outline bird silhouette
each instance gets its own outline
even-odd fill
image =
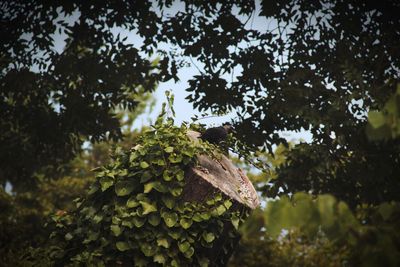
[[[234,132],[233,126],[229,123],[224,123],[222,126],[210,128],[205,131],[205,132],[201,134],[200,138],[205,141],[207,141],[210,143],[217,145],[226,140],[228,134]]]

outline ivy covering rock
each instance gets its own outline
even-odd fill
[[[238,239],[238,226],[247,216],[250,209],[258,206],[258,199],[253,188],[243,173],[238,169],[230,167],[232,172],[236,171],[244,185],[240,181],[220,189],[221,185],[233,182],[216,179],[213,169],[224,168],[228,159],[220,153],[215,153],[219,148],[188,135],[189,127],[185,122],[181,127],[174,126],[173,118],[164,119],[165,113],[164,108],[156,123],[139,137],[137,143],[128,151],[117,148],[114,153],[112,163],[96,170],[96,181],[91,187],[85,198],[77,200],[77,208],[74,212],[56,214],[53,218],[55,230],[51,237],[55,244],[51,249],[51,257],[56,265],[75,265],[81,263],[99,266],[121,265],[128,266],[220,266],[226,263]],[[209,165],[205,167],[200,164],[206,160]]]

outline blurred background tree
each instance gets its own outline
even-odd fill
[[[91,144],[82,148],[80,153],[70,161],[64,164],[55,177],[45,173],[35,172],[35,188],[28,191],[15,193],[6,192],[3,188],[1,191],[0,204],[2,212],[0,216],[0,260],[4,266],[26,266],[31,264],[30,260],[23,261],[29,251],[28,248],[41,246],[48,238],[49,233],[45,226],[51,214],[62,213],[75,208],[74,199],[84,196],[94,179],[93,169],[108,164],[110,160],[110,153],[117,147],[130,148],[141,130],[131,130],[134,120],[141,114],[154,105],[155,100],[150,93],[144,93],[136,99],[141,100],[133,111],[117,109],[115,115],[119,121],[124,139],[117,141],[104,141]],[[45,259],[44,264],[48,264]]]
[[[1,53],[0,95],[1,107],[0,113],[2,134],[0,141],[0,182],[4,187],[7,182],[12,185],[14,192],[28,190],[35,185],[34,172],[52,171],[58,172],[58,168],[78,154],[84,141],[121,140],[122,136],[119,122],[114,110],[121,108],[133,111],[141,100],[140,96],[144,93],[154,91],[156,84],[166,77],[161,70],[158,63],[148,60],[148,55],[141,55],[139,50],[125,43],[123,39],[112,32],[112,27],[127,25],[132,28],[138,21],[145,20],[141,14],[146,11],[146,5],[135,9],[111,7],[122,12],[130,10],[127,14],[123,14],[125,20],[119,21],[119,15],[112,13],[107,5],[94,7],[90,3],[84,4],[71,2],[59,4],[42,1],[27,3],[16,1],[2,1],[0,14],[2,26]],[[137,19],[130,21],[133,16]]]
[[[383,266],[398,266],[400,262],[400,251],[398,245],[400,238],[400,203],[392,200],[388,202],[383,201],[378,204],[362,203],[357,205],[353,210],[344,202],[329,194],[320,194],[316,196],[299,192],[274,199],[266,198],[267,204],[250,216],[243,228],[241,242],[228,266]],[[400,114],[400,84],[396,93],[390,96],[382,109],[369,111],[368,122],[365,129],[366,136],[370,141],[379,144],[384,144],[390,140],[399,140],[400,135],[398,129]],[[282,145],[277,147],[273,156],[266,154],[261,154],[258,158],[270,163],[270,171],[262,173],[252,173],[252,168],[248,169],[250,176],[261,194],[265,194],[264,188],[278,178],[279,170],[288,163],[292,149],[296,149],[296,145],[291,144],[287,148]],[[381,179],[380,174],[375,172],[376,180]],[[388,166],[391,171],[398,166]]]

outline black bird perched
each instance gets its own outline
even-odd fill
[[[228,134],[232,132],[234,132],[233,126],[229,123],[224,123],[223,126],[210,128],[205,131],[200,137],[201,139],[217,145],[223,141],[226,140]]]

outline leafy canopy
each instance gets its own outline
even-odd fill
[[[2,131],[0,138],[0,183],[4,186],[7,181],[11,183],[15,191],[29,191],[35,184],[34,173],[48,171],[48,166],[58,168],[78,154],[84,141],[120,140],[122,136],[120,123],[115,110],[120,109],[134,110],[146,92],[152,92],[159,81],[165,78],[158,66],[165,63],[150,61],[148,55],[139,54],[139,50],[126,43],[120,36],[114,36],[112,28],[118,18],[109,13],[108,4],[94,8],[89,3],[52,3],[44,1],[25,2],[15,1],[1,1],[0,19],[2,25],[0,47],[0,127]],[[136,21],[143,21],[141,15],[144,11],[132,11],[127,15],[138,18],[132,21],[126,17],[123,24],[129,24],[131,28]]]
[[[272,146],[286,141],[278,135],[281,130],[309,130],[313,135],[313,144],[296,147],[291,154],[290,165],[283,168],[276,184],[268,193],[277,196],[279,188],[285,189],[280,193],[311,190],[314,194],[330,192],[354,206],[364,201],[376,203],[380,200],[397,199],[399,187],[385,167],[398,161],[395,141],[384,144],[371,144],[363,134],[369,109],[380,109],[395,88],[400,61],[397,46],[399,35],[399,2],[387,1],[382,5],[371,2],[345,1],[212,1],[143,1],[139,3],[121,0],[93,5],[76,1],[61,4],[38,1],[30,3],[4,1],[1,16],[3,21],[1,46],[2,70],[2,128],[7,132],[1,140],[2,162],[7,178],[13,177],[10,166],[21,172],[31,173],[38,166],[70,157],[79,147],[81,137],[91,137],[96,140],[107,136],[119,138],[119,128],[110,111],[114,105],[121,104],[130,107],[135,106],[135,93],[139,85],[149,91],[158,80],[177,79],[177,70],[192,58],[204,66],[189,82],[188,99],[196,109],[219,112],[234,111],[238,136],[247,143],[272,150]],[[114,36],[113,32],[128,30],[139,36],[140,49],[135,48],[120,35]],[[378,185],[381,194],[371,193],[376,186],[370,174],[376,171],[396,186]],[[56,36],[65,37],[66,46],[62,52],[54,50]],[[160,64],[155,66],[145,58],[152,53],[160,54]],[[23,165],[15,167],[10,157]],[[305,173],[301,179],[296,179],[297,172]],[[55,106],[60,108],[60,112],[55,112]],[[380,163],[372,166],[366,162]]]

